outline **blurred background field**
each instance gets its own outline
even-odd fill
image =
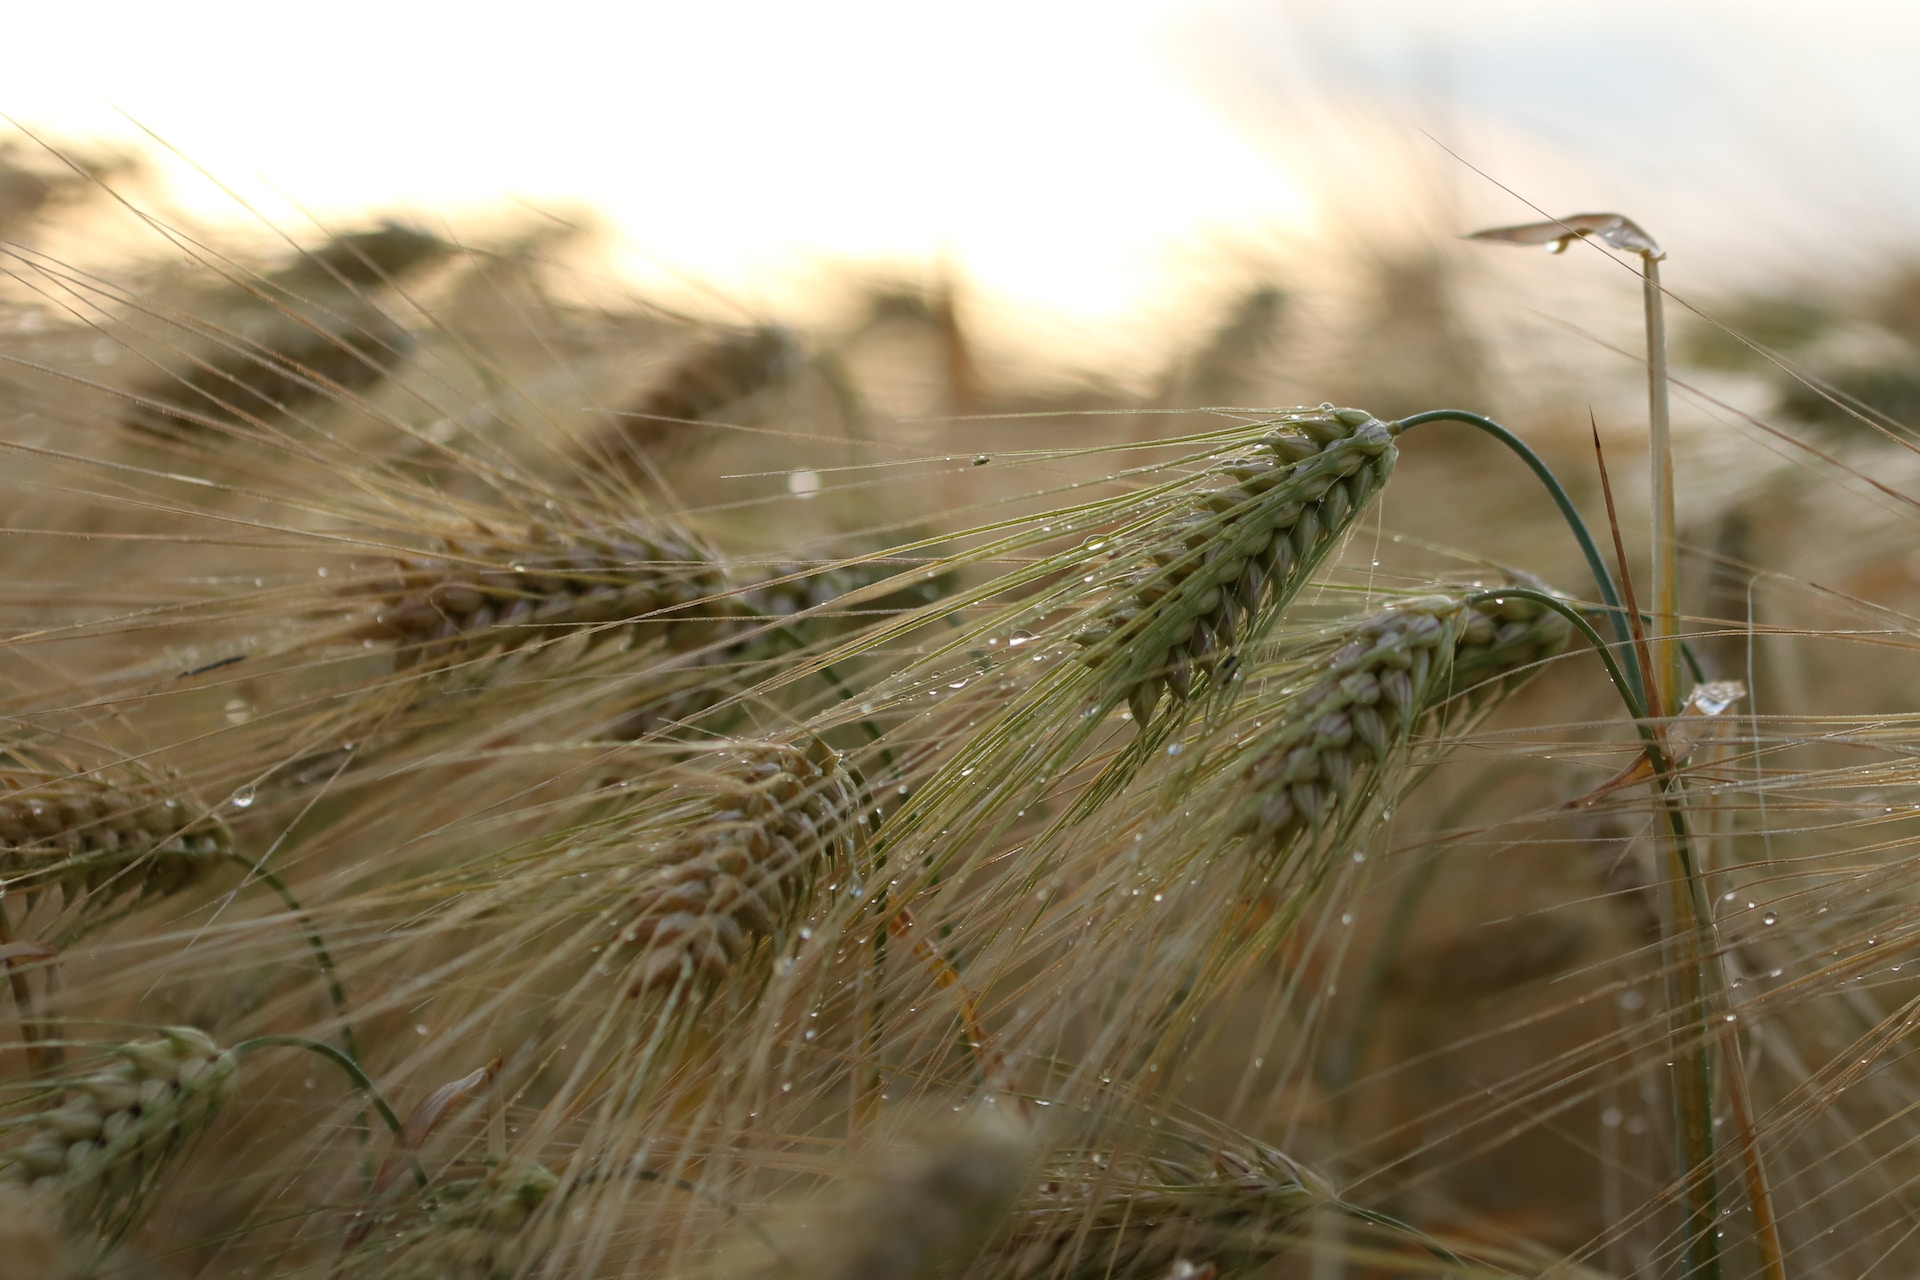
[[[1356,404],[1386,419],[1444,406],[1491,414],[1530,440],[1602,523],[1589,422],[1603,438],[1636,575],[1647,551],[1640,287],[1630,262],[1583,242],[1559,258],[1463,242],[1473,228],[1601,208],[1631,213],[1669,250],[1684,602],[1707,676],[1745,682],[1712,883],[1735,978],[1795,1275],[1911,1269],[1911,1070],[1896,1033],[1919,989],[1901,971],[1915,927],[1912,647],[1920,595],[1920,143],[1894,123],[1919,113],[1920,13],[1901,3],[1650,5],[1138,3],[1104,5],[638,7],[617,15],[565,4],[514,16],[355,4],[295,15],[237,7],[39,9],[7,20],[26,63],[0,96],[15,126],[0,148],[0,430],[9,446],[9,705],[140,659],[169,672],[220,657],[241,619],[212,610],[145,654],[131,617],[228,598],[203,566],[219,536],[196,487],[209,446],[173,437],[157,401],[220,418],[219,397],[181,389],[180,360],[217,333],[266,349],[322,325],[366,337],[304,411],[325,429],[304,470],[241,469],[223,515],[288,532],[232,551],[222,573],[279,587],[295,537],[323,533],[342,458],[476,505],[478,458],[506,474],[612,431],[643,456],[626,479],[709,532],[734,562],[762,566],[892,544],[1046,506],[1034,492],[1146,464],[1156,441],[1287,405]],[[1276,1143],[1443,1238],[1496,1248],[1509,1268],[1676,1275],[1663,1193],[1672,1175],[1656,1016],[1660,948],[1644,861],[1645,797],[1570,809],[1630,760],[1632,735],[1591,658],[1557,663],[1435,770],[1273,978],[1317,995],[1280,1072],[1258,1075],[1232,1010],[1186,1081],[1163,1098]],[[1456,427],[1425,426],[1341,560],[1340,583],[1363,594],[1515,566],[1581,595],[1585,570],[1548,503],[1507,454]],[[194,548],[187,568],[149,580],[134,541],[82,563],[73,543],[143,529]],[[1399,1274],[1415,1266],[1322,1240],[1273,1274]],[[344,235],[391,257],[357,290],[309,270]],[[998,464],[1027,450],[1114,447],[1022,470]]]

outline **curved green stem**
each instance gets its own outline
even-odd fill
[[[361,1056],[348,1017],[347,1000],[334,963],[323,941],[304,908],[285,883],[278,875],[239,853],[230,853],[227,857],[246,868],[250,876],[264,883],[277,894],[305,929],[307,940],[327,986],[334,1007],[341,1020],[339,1033],[342,1047],[348,1056],[357,1062]]]
[[[1526,599],[1543,605],[1562,615],[1583,635],[1602,662],[1631,714],[1640,733],[1650,752],[1658,752],[1660,748],[1651,727],[1639,683],[1629,679],[1629,672],[1621,667],[1614,655],[1612,646],[1602,637],[1581,612],[1565,600],[1548,592],[1524,586],[1510,586],[1476,592],[1464,598],[1468,606],[1481,602],[1515,598]]]
[[[231,1051],[238,1059],[261,1049],[276,1047],[289,1047],[302,1049],[327,1059],[341,1068],[352,1080],[356,1089],[365,1097],[397,1140],[402,1137],[403,1124],[356,1059],[331,1045],[300,1036],[271,1034],[252,1038],[235,1045]]]
[[[1624,648],[1630,645],[1631,639],[1618,589],[1607,565],[1576,507],[1552,470],[1527,444],[1511,431],[1489,418],[1469,411],[1452,409],[1437,409],[1414,414],[1397,423],[1401,433],[1428,422],[1447,421],[1464,423],[1492,436],[1521,458],[1546,488],[1579,544],[1602,599],[1609,609],[1609,618],[1618,645]],[[1644,703],[1644,695],[1636,671],[1631,673],[1636,697]]]

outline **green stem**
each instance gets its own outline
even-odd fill
[[[1452,421],[1472,426],[1498,440],[1524,461],[1545,487],[1563,516],[1581,549],[1600,595],[1609,610],[1609,619],[1618,645],[1623,649],[1631,647],[1631,636],[1621,599],[1611,572],[1576,507],[1552,470],[1527,444],[1511,431],[1489,418],[1466,410],[1438,409],[1415,414],[1399,421],[1398,426],[1402,432],[1427,422]],[[1645,697],[1634,672],[1631,686],[1642,703]]]
[[[1687,1280],[1718,1280],[1720,1273],[1717,1200],[1711,1108],[1713,1092],[1712,1065],[1707,1038],[1708,998],[1707,962],[1716,953],[1711,943],[1711,920],[1698,868],[1692,856],[1683,798],[1673,794],[1679,785],[1643,703],[1598,632],[1566,602],[1532,588],[1516,587],[1479,593],[1468,600],[1518,597],[1536,601],[1567,617],[1599,655],[1635,720],[1669,824],[1670,960],[1667,973],[1669,1008],[1690,1011],[1690,1026],[1674,1028],[1680,1038],[1674,1052],[1676,1137],[1686,1206],[1684,1232]]]
[[[334,963],[324,943],[305,910],[286,884],[277,874],[238,853],[231,853],[227,857],[246,868],[250,876],[263,882],[279,896],[303,927],[307,940],[328,988],[330,997],[341,1022],[339,1033],[343,1051],[356,1062],[361,1057],[348,1017],[347,1000]]]
[[[331,1045],[303,1037],[273,1034],[254,1037],[233,1046],[232,1051],[236,1058],[242,1058],[258,1050],[275,1047],[289,1047],[302,1049],[327,1059],[341,1068],[378,1114],[398,1141],[404,1135],[402,1122],[364,1070],[355,1059]]]

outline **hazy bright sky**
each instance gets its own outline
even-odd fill
[[[1524,220],[1526,207],[1443,155],[1428,132],[1552,210],[1627,208],[1679,254],[1737,250],[1817,257],[1820,243],[1920,241],[1920,0],[1626,0],[1607,6],[1512,0],[973,0],[961,6],[875,0],[486,4],[39,3],[10,10],[0,111],[63,139],[132,135],[123,110],[290,226],[294,202],[327,219],[493,207],[510,197],[557,209],[597,208],[622,236],[632,266],[704,278],[747,306],[779,306],[826,261],[952,262],[990,299],[1091,330],[1161,302],[1210,260],[1284,252],[1310,239],[1433,221],[1435,192],[1461,221]],[[184,177],[177,198],[200,211],[233,211],[229,197]]]

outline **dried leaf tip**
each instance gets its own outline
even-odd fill
[[[1546,221],[1486,229],[1469,234],[1465,239],[1529,246],[1545,246],[1551,253],[1561,253],[1576,239],[1593,236],[1614,247],[1655,260],[1664,259],[1665,252],[1644,229],[1625,215],[1614,213],[1581,213]]]

